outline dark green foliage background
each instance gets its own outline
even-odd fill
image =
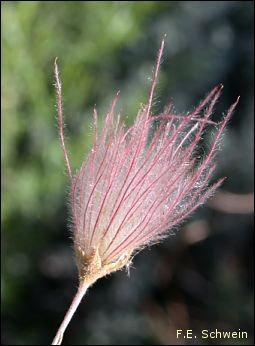
[[[57,130],[53,68],[54,58],[58,56],[63,88],[67,142],[74,171],[78,169],[92,142],[92,109],[96,103],[101,122],[117,90],[121,90],[121,98],[118,106],[126,120],[127,124],[131,124],[141,104],[147,101],[155,58],[163,35],[167,34],[165,51],[154,106],[155,112],[159,112],[170,99],[174,100],[176,111],[182,113],[191,109],[213,87],[221,81],[225,87],[213,119],[219,121],[222,113],[241,94],[241,100],[222,141],[217,176],[228,176],[223,189],[236,194],[253,192],[253,44],[254,4],[249,1],[103,1],[30,1],[2,1],[2,12],[2,228],[2,345],[36,345],[49,344],[55,333],[77,287],[77,278],[71,243],[67,209],[68,183]],[[142,252],[136,257],[128,279],[126,272],[119,272],[96,283],[80,307],[64,337],[64,345],[113,345],[118,344],[141,345],[176,344],[176,328],[191,329],[199,335],[202,329],[243,330],[248,332],[248,340],[239,340],[238,344],[251,344],[253,339],[252,241],[253,233],[253,214],[225,214],[204,206],[190,220],[202,220],[209,231],[202,241],[185,242],[186,227],[163,243]],[[203,340],[199,338],[191,340],[182,340],[183,344],[235,345],[237,340]]]

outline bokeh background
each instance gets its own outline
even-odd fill
[[[173,344],[196,345],[253,344],[253,244],[253,47],[254,3],[250,1],[122,1],[59,1],[2,1],[2,30],[2,229],[2,345],[41,345],[50,343],[77,289],[77,274],[73,255],[68,217],[68,182],[57,129],[53,67],[54,57],[58,56],[63,88],[67,143],[74,171],[78,169],[92,142],[92,111],[95,103],[102,120],[117,90],[122,90],[119,106],[127,123],[131,124],[139,108],[148,98],[153,68],[161,38],[167,33],[166,46],[154,106],[154,112],[160,112],[168,101],[174,100],[176,112],[184,113],[192,109],[211,88],[221,81],[225,87],[212,120],[219,121],[224,111],[241,95],[240,102],[229,124],[222,142],[218,169],[214,179],[223,175],[229,177],[213,199],[200,209],[171,237],[162,244],[153,246],[137,255],[130,271],[130,277],[123,271],[98,281],[81,304],[64,337],[64,345],[169,345]],[[248,340],[228,340],[176,339],[176,329],[191,329],[199,336],[202,329],[216,329],[228,331],[239,330],[248,332]]]

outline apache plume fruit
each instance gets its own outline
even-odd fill
[[[179,224],[210,196],[221,183],[223,178],[210,187],[209,181],[216,167],[215,159],[218,149],[218,144],[224,129],[239,99],[230,107],[223,120],[218,126],[211,148],[203,160],[199,161],[196,153],[198,145],[208,124],[215,124],[209,119],[222,90],[222,85],[215,87],[194,111],[184,116],[179,116],[173,113],[169,106],[163,114],[151,116],[151,109],[155,87],[164,46],[164,39],[160,48],[148,103],[139,112],[132,127],[127,130],[120,121],[120,117],[114,115],[118,94],[115,98],[105,120],[104,127],[99,137],[97,129],[97,113],[94,108],[94,141],[92,150],[75,177],[73,177],[64,141],[61,86],[56,60],[55,70],[60,137],[71,185],[73,224],[73,237],[79,275],[79,289],[62,323],[52,344],[60,344],[65,330],[88,287],[100,278],[129,265],[134,254],[142,248],[158,241],[167,236],[170,229]]]

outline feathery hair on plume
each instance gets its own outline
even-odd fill
[[[115,109],[119,94],[115,97],[105,120],[102,132],[99,137],[97,127],[97,113],[94,108],[94,140],[92,150],[74,178],[73,178],[64,141],[61,90],[57,64],[55,60],[55,71],[57,90],[60,137],[72,190],[73,236],[80,282],[80,287],[88,287],[98,279],[129,264],[133,255],[143,247],[158,241],[167,236],[172,228],[178,225],[211,196],[224,179],[222,179],[210,186],[209,181],[216,167],[215,159],[218,149],[218,144],[224,129],[240,98],[230,107],[218,128],[208,153],[198,162],[197,151],[198,145],[208,124],[216,124],[210,118],[223,86],[218,84],[191,113],[181,116],[174,114],[169,106],[163,114],[151,116],[153,97],[164,47],[164,39],[162,41],[157,60],[148,104],[140,109],[133,125],[127,130],[119,117],[115,118]]]

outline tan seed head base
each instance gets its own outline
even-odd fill
[[[84,251],[78,246],[76,246],[75,249],[79,274],[79,279],[80,283],[86,283],[89,287],[98,280],[98,279],[129,265],[131,261],[131,252],[127,253],[119,258],[116,262],[106,263],[102,262],[99,252],[98,248],[92,248],[92,249],[89,255],[85,255]]]

